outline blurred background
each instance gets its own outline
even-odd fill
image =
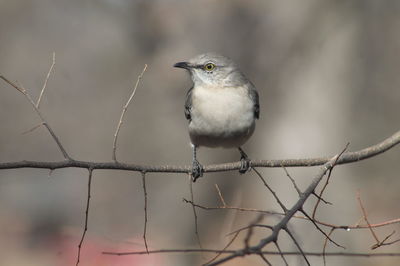
[[[171,66],[175,63],[208,51],[215,51],[232,58],[260,91],[261,115],[255,134],[244,148],[252,159],[303,158],[334,155],[350,142],[349,150],[355,151],[376,143],[399,130],[400,92],[400,2],[364,0],[334,1],[306,0],[302,1],[256,0],[185,1],[171,0],[146,1],[110,0],[0,0],[0,73],[11,80],[18,80],[36,100],[51,63],[52,53],[56,52],[56,64],[41,105],[42,112],[71,156],[75,159],[93,161],[111,161],[113,136],[121,111],[144,64],[149,65],[125,118],[118,142],[117,158],[124,162],[153,165],[190,165],[191,151],[183,109],[185,94],[191,83],[188,74]],[[78,244],[84,224],[88,172],[81,169],[62,169],[51,172],[37,169],[0,170],[0,265],[74,265]],[[140,173],[108,171],[94,171],[88,233],[82,251],[81,265],[199,265],[210,259],[212,255],[174,254],[117,257],[100,255],[101,251],[126,251],[143,250],[144,201]],[[355,225],[363,217],[355,195],[359,191],[372,224],[400,217],[399,147],[374,158],[336,168],[325,195],[333,205],[321,206],[316,216],[327,223]],[[188,176],[181,174],[147,174],[148,208],[148,241],[150,249],[173,248],[197,248],[192,207],[181,199],[190,197]],[[22,133],[37,125],[40,121],[25,97],[5,83],[0,82],[0,161],[39,160],[62,160],[62,155],[44,127],[27,134]],[[236,172],[207,174],[193,185],[195,201],[200,205],[217,206],[221,204],[215,189],[217,183],[228,205],[279,211],[279,207],[253,172],[241,176]],[[198,210],[199,233],[204,248],[223,248],[230,238],[227,234],[253,221],[258,215],[225,210],[213,211]],[[332,237],[347,248],[345,252],[399,252],[399,243],[371,251],[374,240],[369,231],[335,232]],[[297,194],[282,169],[259,169],[288,208],[297,200]],[[290,226],[304,250],[321,252],[325,238],[307,221],[292,221]],[[356,258],[328,257],[327,265],[399,265],[400,258]],[[204,149],[199,150],[199,161],[205,164],[239,160],[237,150]],[[289,168],[289,172],[302,188],[306,187],[318,168]],[[257,256],[233,260],[225,265],[265,265]],[[400,237],[398,224],[376,230],[381,240],[395,229],[393,240]],[[297,250],[285,234],[281,234],[281,249]],[[290,265],[305,265],[303,258],[287,257]],[[251,243],[267,235],[267,231],[256,231]],[[231,247],[242,248],[245,234]],[[322,265],[322,258],[310,258],[313,265]],[[283,265],[282,259],[268,258],[275,265]],[[344,251],[329,243],[327,251]],[[275,217],[266,217],[265,223],[277,221]],[[314,199],[306,205],[311,209]]]

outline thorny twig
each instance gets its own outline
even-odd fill
[[[142,172],[142,184],[144,195],[144,221],[143,238],[146,250],[147,251],[148,251],[148,247],[146,235],[147,231],[147,224],[148,220],[147,205],[148,201],[147,197],[146,180],[146,173],[144,172]]]
[[[333,168],[329,172],[328,176],[325,183],[322,188],[321,191],[317,197],[317,201],[314,207],[312,214],[312,219],[315,219],[317,209],[321,201],[323,201],[325,204],[325,200],[322,199],[322,196],[329,183],[331,176]],[[340,154],[343,154],[350,144],[351,143],[347,143],[342,153]],[[316,195],[315,190],[313,193]],[[337,162],[336,160],[335,165]],[[339,159],[338,157],[337,161]]]
[[[26,161],[28,160],[9,162],[4,162],[0,163],[0,169],[34,168],[45,169],[75,168],[98,169],[110,169],[141,172],[144,171],[147,173],[153,172],[164,173],[181,173],[186,174],[191,171],[192,166],[148,165],[131,164],[112,161],[113,162],[98,162],[75,160],[70,158],[62,161]],[[382,153],[392,148],[400,143],[400,130],[379,143],[358,151],[352,152],[347,152],[342,155],[336,164],[346,164],[364,160]],[[252,160],[251,167],[269,167],[276,168],[284,166],[287,167],[308,167],[322,165],[326,164],[330,160],[325,157],[318,157],[320,158],[304,159],[263,160]],[[217,164],[204,166],[204,173],[217,172],[222,172],[240,169],[241,162],[236,162]]]
[[[199,247],[202,248],[202,247],[198,230],[198,221],[197,212],[194,203],[193,183],[193,179],[191,175],[191,173],[190,171],[188,175],[189,177],[189,187],[191,199],[192,205],[193,215],[194,215],[195,233],[196,237]],[[183,199],[184,201],[186,200],[184,199]]]
[[[117,162],[116,153],[117,145],[117,141],[120,129],[123,123],[124,116],[129,106],[129,105],[133,98],[135,94],[140,81],[143,76],[143,75],[147,68],[147,64],[146,63],[141,73],[138,77],[135,85],[131,94],[123,108],[117,127],[114,135],[113,144],[113,150],[112,157],[113,161]]]
[[[225,201],[220,190],[218,185],[216,183],[215,185],[216,189],[220,200],[221,200],[221,202],[225,208],[227,206]]]
[[[52,63],[46,77],[41,91],[37,101],[36,104],[36,108],[39,109],[42,97],[47,86],[47,83],[49,79],[51,73],[54,67],[55,63],[55,52],[53,52],[52,61]]]
[[[35,103],[30,95],[25,88],[22,87],[4,77],[4,76],[0,75],[0,78],[20,92],[24,95],[33,107],[35,111],[41,120],[42,123],[46,128],[56,143],[61,152],[66,160],[63,162],[69,162],[69,163],[73,162],[73,161],[64,148],[59,139],[51,128],[38,108],[40,103],[40,96],[37,103]],[[45,86],[44,86],[42,90],[41,94],[43,94]],[[92,167],[86,167],[88,169]],[[51,70],[52,69],[50,69],[49,74]],[[45,82],[46,86],[47,82]]]
[[[80,261],[82,247],[84,239],[85,239],[86,233],[88,229],[88,223],[89,211],[91,195],[91,190],[92,174],[93,170],[91,168],[89,171],[88,181],[87,196],[87,200],[85,214],[85,218],[84,229],[82,234],[81,239],[78,246],[78,252],[77,257],[76,266],[78,266]]]
[[[287,208],[285,206],[281,201],[274,190],[270,187],[264,178],[261,174],[256,168],[252,167],[252,168],[257,175],[263,183],[265,187],[269,190],[274,197],[277,202],[285,213],[287,212]]]
[[[272,242],[276,242],[279,234],[281,230],[285,230],[292,239],[305,259],[305,261],[309,264],[308,260],[300,246],[287,227],[288,223],[297,211],[302,210],[304,204],[308,198],[312,193],[318,185],[327,172],[331,170],[335,166],[339,159],[342,154],[344,153],[345,149],[343,151],[335,156],[320,168],[318,173],[313,179],[310,185],[304,191],[299,199],[294,205],[291,209],[289,209],[279,222],[273,226],[272,233],[268,237],[261,239],[259,243],[246,249],[243,249],[218,260],[214,261],[211,265],[218,265],[231,260],[239,256],[243,256],[253,254],[257,254],[267,245]]]
[[[358,190],[357,195],[357,199],[358,201],[363,214],[363,218],[368,226],[369,229],[372,235],[376,242],[371,248],[372,249],[376,249],[382,246],[386,245],[390,245],[400,241],[400,239],[395,240],[390,242],[386,242],[390,237],[394,235],[395,231],[394,231],[383,239],[384,240],[380,241],[369,221],[368,218],[367,213],[365,209],[361,200],[360,193]]]

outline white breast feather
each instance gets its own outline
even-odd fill
[[[218,87],[218,88],[207,86],[197,86],[194,90],[192,96],[192,107],[191,116],[192,120],[190,125],[190,129],[198,134],[213,135],[218,135],[222,134],[227,135],[248,130],[254,124],[254,114],[253,103],[248,94],[247,88],[234,88],[230,87],[222,88]]]

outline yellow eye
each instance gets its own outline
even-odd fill
[[[210,71],[214,70],[215,66],[216,68],[216,65],[212,63],[208,63],[204,65],[203,69],[207,71]]]

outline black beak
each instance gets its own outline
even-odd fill
[[[172,66],[179,68],[189,69],[190,67],[188,63],[186,62],[179,62],[175,64]]]

